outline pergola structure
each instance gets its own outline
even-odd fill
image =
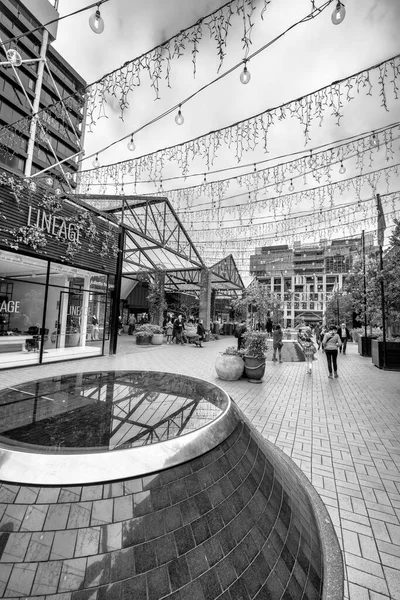
[[[124,234],[122,276],[124,279],[139,280],[145,275],[151,277],[158,272],[165,273],[165,291],[198,294],[201,286],[201,273],[206,270],[210,273],[212,289],[226,296],[235,295],[245,288],[232,256],[232,254],[211,266],[206,265],[167,198],[139,196],[92,196],[84,197],[86,203],[107,214],[113,216],[123,229]]]

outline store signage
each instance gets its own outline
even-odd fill
[[[0,312],[15,313],[19,313],[20,311],[20,301],[5,301],[5,300],[0,303]]]
[[[79,238],[80,234],[79,228],[73,223],[67,223],[66,219],[62,217],[54,215],[48,215],[43,209],[37,209],[35,215],[35,209],[31,206],[29,206],[27,226],[35,226],[47,233],[69,241],[81,242]]]

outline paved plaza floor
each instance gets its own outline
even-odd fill
[[[372,363],[371,359],[360,357],[355,344],[349,344],[346,356],[339,355],[339,379],[329,379],[325,356],[319,351],[311,375],[307,375],[305,363],[273,363],[269,359],[262,385],[254,385],[243,379],[233,382],[225,382],[218,379],[214,367],[217,356],[226,346],[236,344],[235,338],[224,338],[204,344],[203,349],[190,346],[136,346],[133,337],[122,335],[119,339],[119,349],[117,355],[5,371],[1,371],[0,388],[53,375],[104,369],[131,369],[176,372],[208,380],[224,388],[261,433],[290,456],[310,480],[328,508],[342,549],[345,566],[345,598],[352,600],[367,600],[400,599],[400,373],[379,370]]]

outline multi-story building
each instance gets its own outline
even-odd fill
[[[0,0],[0,166],[19,175],[31,176],[46,169],[45,174],[59,181],[59,186],[65,189],[74,182],[67,184],[61,170],[71,175],[78,170],[78,154],[83,148],[84,92],[86,82],[51,45],[57,34],[57,21],[46,26],[49,22],[57,19],[59,15],[55,7],[47,0]],[[54,105],[45,112],[39,112],[37,119],[30,118],[41,109]],[[49,167],[60,162],[60,166]]]
[[[288,245],[261,247],[256,249],[256,253],[250,257],[250,272],[261,283],[265,284],[267,290],[276,294],[281,299],[283,307],[283,326],[292,327],[303,321],[310,322],[323,321],[327,303],[335,292],[341,289],[344,279],[351,269],[355,256],[360,255],[362,251],[362,242],[361,238],[338,239],[329,242],[322,240],[318,243],[304,245],[296,241],[292,249]],[[365,236],[365,246],[370,247],[373,243],[373,236]]]

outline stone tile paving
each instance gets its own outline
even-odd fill
[[[132,337],[120,336],[118,355],[5,371],[1,372],[1,387],[56,374],[101,369],[146,369],[181,373],[206,379],[224,387],[261,433],[293,459],[308,477],[324,501],[332,518],[344,556],[346,574],[345,597],[351,600],[400,600],[400,374],[378,370],[369,359],[360,357],[354,344],[349,344],[347,356],[339,355],[339,379],[328,379],[325,358],[319,351],[311,376],[306,373],[305,363],[268,363],[262,385],[249,384],[245,379],[234,382],[222,382],[216,376],[214,364],[219,352],[228,345],[236,344],[234,337],[206,343],[202,349],[190,346],[137,347]],[[48,558],[47,569],[42,562],[44,584],[50,587],[54,573],[51,566],[61,552],[65,557],[71,545],[85,542],[61,538],[61,531],[57,539],[36,541],[33,537],[26,551],[35,553],[34,543]],[[31,517],[41,523],[45,518],[43,530],[51,523],[52,515],[36,514],[33,509]],[[21,529],[20,546],[9,550],[17,555],[25,543]],[[10,512],[8,518],[20,522],[25,516]],[[79,563],[71,562],[71,570],[79,577]],[[84,518],[84,510],[78,515],[66,515],[70,520]],[[33,574],[23,573],[25,585]],[[1,573],[0,583],[8,578],[7,573]],[[97,517],[101,523],[100,511]]]

